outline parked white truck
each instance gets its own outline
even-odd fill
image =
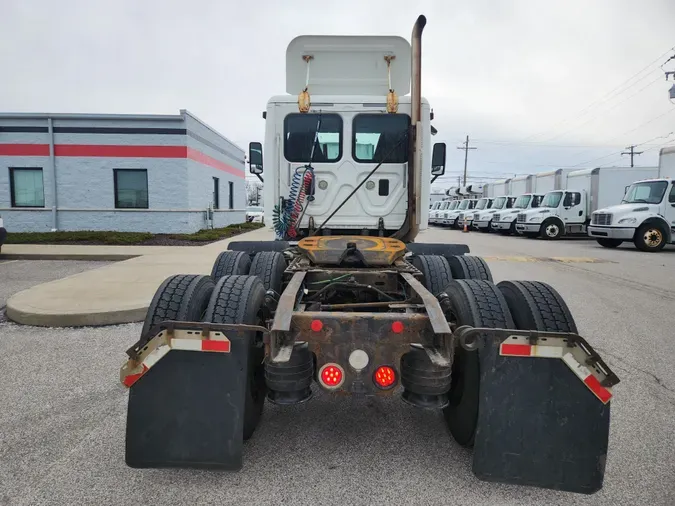
[[[477,199],[464,199],[459,201],[458,200],[458,205],[452,208],[450,208],[443,213],[442,213],[440,222],[442,225],[451,226],[457,228],[458,226],[458,219],[460,214],[474,208],[477,202]]]
[[[661,149],[659,160],[659,168],[655,179],[646,179],[634,182],[627,191],[620,204],[599,209],[593,213],[588,231],[589,236],[595,238],[602,247],[616,248],[625,241],[632,241],[638,249],[648,252],[662,251],[666,244],[675,244],[675,179],[675,146]]]
[[[515,196],[518,196],[526,194],[533,193],[535,189],[535,178],[536,180],[534,173],[529,175],[524,175],[515,177],[510,180],[510,189],[509,193]]]
[[[455,227],[456,228],[463,228],[465,223],[470,229],[475,215],[474,211],[480,211],[490,209],[492,205],[494,199],[487,197],[483,197],[478,199],[472,211],[467,211],[459,214]]]
[[[458,205],[460,201],[458,200],[446,200],[441,202],[438,208],[430,212],[429,223],[437,225],[441,224],[441,220],[443,216],[445,211],[454,210]]]
[[[473,227],[482,232],[491,232],[491,225],[494,214],[501,210],[510,210],[514,205],[516,198],[515,196],[507,195],[502,195],[495,198],[494,199],[490,208],[473,214]]]
[[[557,239],[564,235],[586,234],[592,212],[619,200],[625,193],[627,186],[637,179],[654,176],[659,170],[655,167],[602,167],[598,168],[578,170],[567,174],[566,189],[560,189],[546,193],[539,207],[518,214],[516,227],[517,231],[528,237],[541,237],[545,239]]]
[[[517,215],[523,211],[539,207],[544,195],[533,193],[526,193],[517,197],[513,205],[512,209],[506,209],[494,213],[491,220],[491,229],[504,235],[517,234],[516,225]]]

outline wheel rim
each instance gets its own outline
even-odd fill
[[[550,224],[546,226],[545,231],[546,235],[549,237],[556,237],[559,233],[559,227],[555,224]]]
[[[655,228],[650,229],[646,230],[643,236],[644,243],[649,247],[653,248],[657,247],[662,243],[663,239],[663,234],[659,229]]]

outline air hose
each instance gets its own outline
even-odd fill
[[[308,192],[311,193],[311,188],[314,178],[314,169],[308,165],[297,167],[293,176],[289,193],[288,198],[284,199],[280,199],[280,203],[273,209],[273,225],[278,238],[283,239],[297,237],[297,231],[298,219],[303,211],[304,202]],[[311,196],[308,200],[314,199]]]

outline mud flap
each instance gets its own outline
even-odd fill
[[[470,253],[470,250],[468,246],[463,244],[451,244],[429,243],[410,243],[406,245],[406,249],[411,252],[418,255],[438,255],[447,257],[462,255]]]
[[[129,467],[139,468],[183,467],[216,468],[238,471],[242,465],[244,411],[249,347],[245,338],[238,338],[233,332],[230,336],[231,348],[230,353],[213,353],[194,351],[172,350],[156,363],[130,388],[126,432],[126,462]]]
[[[233,251],[243,251],[250,254],[252,256],[259,252],[281,252],[288,248],[292,245],[286,241],[233,241],[228,244],[228,250]]]
[[[602,489],[608,445],[610,405],[602,403],[562,360],[553,358],[500,357],[498,340],[487,339],[480,352],[481,370],[479,411],[474,449],[473,472],[478,478],[483,480],[546,488],[586,494],[590,494]]]

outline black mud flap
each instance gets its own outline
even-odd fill
[[[235,251],[243,251],[253,255],[259,252],[282,252],[290,247],[290,243],[286,241],[236,241],[228,243],[228,250]]]
[[[245,340],[231,336],[231,353],[217,353],[177,350],[172,350],[156,363],[130,388],[126,432],[126,464],[134,468],[160,468],[164,467],[215,468],[238,471],[242,465],[244,403],[246,387],[248,348]]]
[[[482,480],[546,488],[586,494],[591,494],[602,488],[607,454],[610,416],[610,405],[602,403],[570,369],[562,360],[554,358],[506,357],[499,356],[499,343],[489,338],[481,352],[481,373],[479,411],[474,448],[473,473]]]
[[[447,257],[462,255],[470,253],[470,250],[468,246],[463,244],[450,244],[428,243],[410,243],[406,245],[407,250],[417,255],[439,255]]]

